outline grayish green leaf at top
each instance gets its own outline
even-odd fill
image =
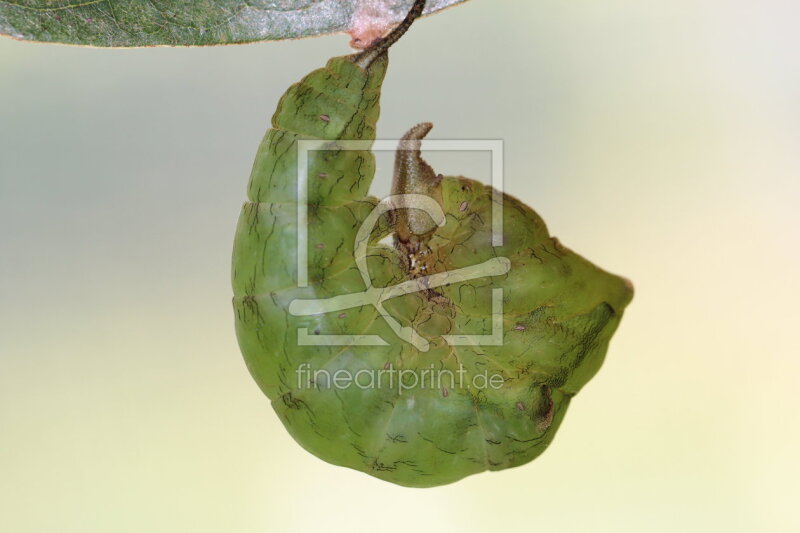
[[[23,40],[107,47],[167,46],[200,46],[298,38],[350,31],[357,46],[361,35],[370,35],[378,29],[400,21],[411,6],[411,0],[106,0],[0,0],[0,34]],[[466,0],[429,0],[425,13],[432,13]]]

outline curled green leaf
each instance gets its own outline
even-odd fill
[[[449,483],[478,472],[511,468],[531,461],[549,446],[572,398],[600,368],[609,343],[633,294],[629,281],[599,269],[552,238],[541,218],[521,201],[468,178],[438,175],[420,156],[420,142],[433,125],[425,123],[413,127],[399,142],[391,197],[381,200],[368,195],[376,164],[370,149],[375,138],[381,87],[388,61],[383,49],[391,40],[357,55],[334,58],[290,88],[281,99],[255,161],[236,234],[232,274],[237,335],[247,366],[291,435],[317,457],[404,486],[427,487]]]

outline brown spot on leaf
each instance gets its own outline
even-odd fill
[[[554,409],[555,405],[551,393],[551,388],[544,384],[541,389],[542,393],[542,399],[543,401],[536,414],[538,418],[536,426],[538,431],[542,432],[548,429],[552,423],[554,414]]]

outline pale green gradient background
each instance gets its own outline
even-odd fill
[[[379,134],[394,139],[416,121],[434,121],[434,138],[503,138],[506,142],[506,189],[534,206],[564,243],[609,270],[631,277],[638,289],[600,373],[576,398],[551,449],[530,465],[432,490],[405,489],[321,462],[294,444],[249,376],[235,343],[228,265],[233,234],[253,156],[280,94],[301,76],[347,50],[344,36],[285,43],[205,49],[97,50],[0,41],[0,530],[9,532],[524,531],[787,531],[800,528],[797,506],[800,442],[798,425],[800,220],[800,43],[797,1],[498,1],[475,0],[419,23],[392,53]],[[458,161],[438,155],[437,171],[482,174],[474,157]],[[379,187],[387,188],[389,167],[382,164]]]

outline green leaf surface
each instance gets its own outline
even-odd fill
[[[357,39],[359,32],[369,33],[400,21],[411,6],[412,0],[131,0],[0,0],[0,33],[21,40],[107,47],[172,46],[200,46],[298,38],[350,31]],[[432,13],[466,0],[430,0],[425,13]]]
[[[381,88],[389,58],[384,53],[363,69],[358,55],[334,58],[290,87],[280,102],[258,151],[236,233],[232,271],[237,337],[249,370],[289,432],[306,449],[329,463],[348,467],[402,486],[430,487],[451,483],[475,473],[518,467],[533,460],[550,445],[572,399],[601,367],[610,341],[634,292],[629,281],[600,269],[560,243],[531,208],[511,196],[466,177],[438,175],[420,156],[420,145],[398,149],[392,195],[413,195],[411,207],[398,208],[368,195],[376,164],[370,148],[376,136]],[[404,139],[420,139],[431,127],[427,122],[413,127]],[[298,142],[317,138],[316,148],[301,152]],[[376,220],[383,205],[391,215],[385,225]],[[391,233],[393,246],[382,242]]]

